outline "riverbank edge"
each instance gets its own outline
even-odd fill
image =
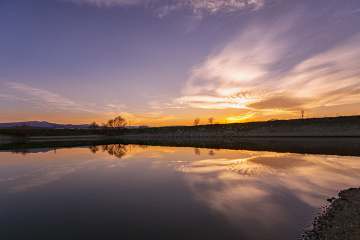
[[[338,193],[338,198],[331,198],[327,200],[332,203],[322,212],[313,220],[312,226],[304,231],[304,239],[342,239],[355,240],[360,239],[360,188],[348,188],[350,189],[343,190]]]
[[[9,141],[0,143],[0,149],[7,150],[15,150],[18,148],[34,148],[48,146],[48,147],[65,146],[69,147],[78,145],[85,146],[119,144],[127,145],[132,144],[138,145],[157,146],[186,147],[210,149],[225,149],[255,151],[264,151],[284,153],[312,154],[350,156],[360,156],[360,138],[356,137],[347,138],[341,137],[328,137],[324,138],[304,137],[295,138],[293,137],[277,137],[273,138],[269,137],[251,137],[245,138],[241,137],[235,138],[180,138],[166,139],[160,138],[142,139],[111,137],[104,137],[100,135],[94,135],[89,138],[82,136],[68,136],[63,137],[59,136],[53,137],[39,137],[28,139],[17,139],[20,141]]]

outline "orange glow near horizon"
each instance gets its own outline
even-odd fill
[[[266,121],[274,119],[284,120],[300,118],[302,112],[296,112],[292,114],[283,113],[263,114],[259,115],[250,111],[243,114],[232,114],[230,111],[225,113],[213,115],[206,111],[200,114],[187,113],[187,114],[177,118],[172,116],[170,117],[163,116],[155,117],[140,117],[135,114],[131,115],[127,114],[114,114],[110,113],[102,116],[97,115],[74,113],[65,114],[61,113],[52,114],[46,113],[31,113],[13,114],[9,113],[6,118],[2,119],[1,123],[12,122],[39,121],[45,121],[57,124],[89,124],[95,121],[100,127],[102,123],[106,123],[110,119],[112,119],[119,115],[126,119],[127,123],[127,126],[137,126],[146,125],[150,127],[175,126],[193,126],[195,117],[200,119],[200,125],[206,125],[210,124],[209,119],[211,116],[213,119],[213,124],[219,124],[240,123],[262,121]],[[329,111],[326,109],[318,109],[318,111],[305,111],[304,117],[307,118],[329,117],[359,115],[358,113],[353,111],[351,107],[346,113],[335,111]]]

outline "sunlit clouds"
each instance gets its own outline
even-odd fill
[[[185,173],[184,177],[196,200],[204,204],[216,212],[224,216],[229,222],[243,226],[248,226],[249,219],[274,230],[275,225],[282,224],[283,219],[293,220],[289,212],[284,209],[288,203],[297,204],[301,203],[314,207],[324,204],[324,196],[330,196],[335,195],[338,189],[345,188],[341,186],[355,181],[356,171],[348,167],[353,165],[353,159],[346,157],[341,157],[341,165],[338,157],[300,155],[296,154],[263,152],[238,151],[238,156],[224,158],[214,157],[210,159],[207,155],[198,161],[184,162],[182,166],[173,167],[179,171]],[[279,197],[286,199],[281,205],[275,202]],[[256,207],[252,207],[258,201],[263,201]],[[293,205],[292,208],[298,211],[303,211]],[[285,194],[284,188],[290,191]],[[251,236],[254,236],[254,231],[251,231]],[[238,216],[247,217],[242,219]],[[258,236],[259,239],[265,238]]]
[[[246,113],[240,116],[232,116],[227,118],[227,123],[231,123],[244,122],[246,121],[255,115],[255,113],[253,112],[248,112],[250,113]]]
[[[345,104],[358,103],[360,96],[360,69],[357,65],[360,61],[360,33],[343,40],[325,51],[314,54],[310,52],[306,58],[301,59],[293,65],[288,64],[288,59],[298,57],[297,41],[288,37],[289,28],[279,29],[272,25],[269,29],[258,27],[254,27],[242,33],[219,51],[211,55],[201,64],[193,69],[183,91],[183,96],[175,100],[176,103],[197,108],[212,108],[216,109],[233,108],[243,108],[255,111],[272,111],[272,113],[297,113],[302,109],[311,109],[322,106],[333,106]]]

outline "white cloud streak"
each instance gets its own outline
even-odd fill
[[[212,14],[225,13],[236,12],[245,9],[251,9],[256,10],[261,8],[265,5],[265,0],[180,0],[176,1],[154,0],[61,0],[64,1],[73,2],[79,4],[92,4],[101,7],[111,7],[118,6],[122,7],[133,6],[141,6],[145,8],[150,8],[158,12],[158,16],[162,17],[172,12],[177,11],[183,9],[188,9],[192,11],[195,17],[200,18],[205,14]]]
[[[290,67],[286,66],[288,57],[296,57],[296,41],[284,40],[283,35],[291,26],[290,25],[268,30],[261,28],[253,28],[245,32],[228,44],[221,50],[207,58],[203,63],[193,69],[182,92],[183,96],[174,100],[174,105],[201,108],[223,109],[228,108],[245,108],[258,111],[265,111],[294,112],[302,108],[309,109],[324,106],[333,106],[360,102],[360,69],[357,65],[360,61],[360,33],[325,51],[307,58]]]
[[[147,0],[62,0],[64,1],[73,2],[79,4],[91,4],[96,5],[100,7],[105,6],[105,7],[118,6],[126,6],[137,5],[142,3],[146,3],[149,1]]]
[[[359,165],[352,169],[352,160],[343,156],[340,162],[337,158],[321,156],[301,156],[297,154],[283,154],[267,152],[247,152],[253,156],[244,156],[236,158],[227,158],[209,159],[187,162],[174,168],[179,171],[186,172],[184,179],[193,193],[196,200],[206,205],[214,211],[222,215],[237,226],[242,226],[242,233],[254,237],[254,231],[246,225],[255,222],[260,226],[269,228],[269,234],[275,228],[286,225],[283,219],[293,219],[288,213],[290,208],[294,208],[294,205],[280,204],[279,199],[279,188],[286,195],[280,196],[288,200],[292,198],[298,204],[316,207],[321,206],[324,202],[324,196],[330,196],[347,184],[351,183],[357,176],[351,173],[355,168],[359,169]],[[257,239],[265,239],[262,234],[258,232]]]

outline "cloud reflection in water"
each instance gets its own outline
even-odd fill
[[[360,162],[358,157],[345,157],[318,155],[306,155],[286,153],[258,152],[239,150],[217,150],[205,149],[162,147],[113,144],[86,148],[60,149],[54,155],[50,152],[22,155],[7,153],[3,153],[0,171],[1,175],[0,184],[3,194],[25,191],[60,180],[64,180],[71,176],[81,175],[85,179],[94,177],[89,173],[107,174],[111,172],[116,176],[131,172],[140,174],[148,177],[157,176],[158,180],[168,188],[174,188],[184,184],[191,191],[191,198],[201,205],[211,210],[212,213],[224,219],[241,232],[242,236],[260,239],[286,239],[286,231],[297,233],[311,217],[308,213],[315,212],[316,208],[324,204],[327,198],[336,195],[339,190],[360,185]],[[179,174],[179,182],[168,181],[168,177]],[[260,226],[267,231],[258,231],[256,226]],[[9,171],[2,170],[11,168],[15,170]],[[149,185],[150,189],[158,186]],[[280,232],[285,236],[280,236]]]
[[[357,186],[360,182],[360,165],[357,158],[351,157],[331,157],[320,155],[285,154],[265,152],[250,152],[252,156],[241,158],[229,158],[207,159],[191,162],[187,162],[181,166],[175,166],[176,170],[186,173],[184,177],[196,200],[204,204],[216,213],[220,214],[235,226],[242,226],[241,231],[251,236],[282,239],[275,230],[282,226],[289,226],[289,221],[294,228],[288,231],[298,231],[295,226],[303,219],[296,219],[297,216],[301,216],[300,211],[314,211],[310,209],[324,205],[327,197],[335,196],[338,191],[345,188]],[[267,228],[269,232],[274,232],[273,236],[264,236],[253,227],[260,226]]]

